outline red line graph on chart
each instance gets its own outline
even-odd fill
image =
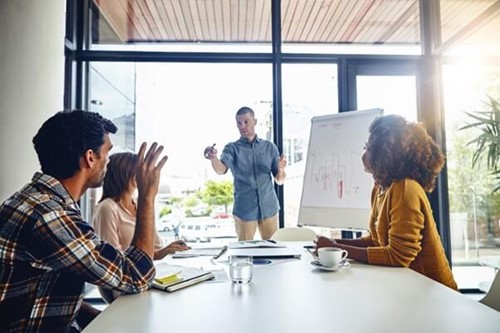
[[[357,206],[357,202],[365,202],[369,200],[367,194],[361,188],[363,183],[370,177],[364,170],[361,160],[361,153],[350,150],[344,154],[319,152],[313,148],[309,153],[309,166],[305,176],[305,182],[304,186],[308,189],[307,193],[312,194],[308,199],[306,196],[305,200],[318,203],[321,202],[334,206],[347,204]]]

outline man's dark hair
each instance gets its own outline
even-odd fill
[[[104,135],[108,133],[117,133],[117,128],[114,123],[97,113],[80,110],[65,110],[57,113],[46,121],[32,140],[40,163],[42,172],[59,179],[65,179],[71,177],[80,169],[79,162],[80,158],[87,150],[91,149],[99,155],[101,147],[104,143]]]

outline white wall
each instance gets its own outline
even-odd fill
[[[31,140],[45,119],[63,108],[65,9],[65,0],[0,0],[0,203],[30,180],[33,173],[40,168]]]

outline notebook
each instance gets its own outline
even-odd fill
[[[199,283],[214,278],[214,274],[209,271],[205,271],[195,267],[172,265],[163,263],[156,265],[157,272],[152,284],[153,288],[169,292],[173,292]],[[171,272],[177,272],[175,274]]]

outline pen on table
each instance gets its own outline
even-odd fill
[[[311,247],[307,247],[305,246],[303,247],[307,249],[306,250],[313,256],[313,258],[317,259],[319,257],[313,252]]]
[[[221,249],[221,250],[218,254],[214,256],[214,259],[217,259],[225,253],[228,248],[228,246],[223,246]]]

